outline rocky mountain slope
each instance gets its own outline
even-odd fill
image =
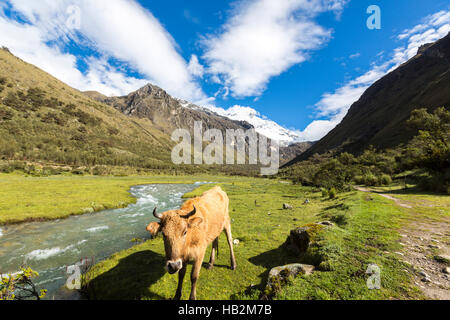
[[[355,154],[359,154],[370,145],[380,149],[395,147],[410,140],[415,132],[406,126],[406,122],[409,118],[412,110],[419,108],[427,108],[431,111],[440,106],[450,107],[450,34],[435,43],[426,45],[420,48],[416,56],[379,80],[369,88],[365,92],[359,100],[352,105],[348,113],[341,123],[326,136],[301,155],[287,164],[287,166],[308,158],[316,153],[321,154],[331,151],[345,151]]]
[[[169,135],[176,129],[183,128],[190,130],[192,134],[195,121],[202,121],[204,130],[211,129],[220,129],[225,134],[226,129],[238,129],[247,130],[253,128],[260,134],[268,133],[266,136],[270,135],[271,129],[266,126],[261,132],[261,126],[255,127],[247,121],[238,120],[241,118],[236,116],[231,119],[224,115],[207,108],[204,108],[188,102],[174,98],[161,88],[151,84],[147,85],[126,96],[120,97],[107,97],[97,92],[93,91],[83,92],[88,96],[98,101],[112,106],[124,114],[133,118],[148,119],[152,122],[154,126]],[[308,143],[299,143],[287,144],[287,141],[294,141],[295,139],[289,135],[286,129],[282,136],[284,144],[280,149],[280,161],[285,162],[294,158],[306,150],[312,144]],[[270,123],[276,124],[272,120]],[[263,123],[267,124],[268,120]]]
[[[85,92],[86,95],[101,102],[112,106],[124,114],[130,116],[142,119],[149,119],[157,128],[170,135],[175,129],[182,128],[193,130],[195,121],[202,121],[205,129],[215,128],[224,132],[227,129],[241,129],[246,130],[254,127],[244,121],[237,121],[226,118],[206,109],[191,105],[174,98],[161,88],[151,84],[147,85],[126,96],[120,97],[106,97],[97,92]]]

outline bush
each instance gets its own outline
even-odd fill
[[[0,172],[7,173],[11,173],[15,170],[14,169],[12,166],[8,165],[3,165],[1,166],[0,167]]]
[[[337,195],[337,192],[335,188],[334,187],[332,188],[328,191],[329,197],[331,199],[335,199]]]
[[[370,173],[364,176],[364,184],[367,186],[376,186],[378,184],[378,180],[376,176]]]
[[[358,185],[362,185],[366,183],[365,182],[364,176],[363,176],[357,175],[359,176],[355,176],[354,179],[354,183]]]
[[[391,176],[384,174],[380,177],[380,181],[382,185],[386,185],[386,186],[391,184],[392,183],[392,179]]]
[[[13,116],[13,113],[9,110],[2,108],[0,108],[0,120],[7,121],[12,120]]]
[[[322,197],[328,197],[329,195],[328,190],[324,188],[322,188],[321,192],[322,190]]]

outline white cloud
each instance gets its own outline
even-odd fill
[[[330,120],[318,120],[314,121],[303,131],[297,133],[304,139],[314,141],[322,138],[337,125],[340,123],[347,113],[351,105],[358,100],[368,87],[388,73],[395,69],[400,65],[416,55],[419,47],[425,44],[434,42],[446,36],[450,30],[450,11],[440,11],[438,13],[425,17],[422,23],[408,30],[404,30],[401,34],[397,36],[398,40],[406,41],[406,44],[395,49],[390,59],[380,64],[374,64],[372,69],[357,78],[350,81],[337,89],[332,93],[325,93],[316,105],[317,115],[321,117],[328,117]]]
[[[331,31],[324,28],[314,21],[314,17],[321,12],[331,10],[337,13],[342,9],[347,0],[254,0],[241,2],[234,11],[231,17],[222,28],[220,33],[206,37],[203,41],[205,52],[202,57],[207,63],[207,72],[212,75],[217,82],[229,88],[235,97],[256,96],[261,95],[272,77],[279,75],[291,67],[304,61],[308,58],[308,52],[319,48],[330,39]]]
[[[192,55],[188,66],[188,71],[189,71],[191,75],[202,78],[204,73],[204,67],[200,64],[197,56],[196,55]]]
[[[141,80],[129,77],[106,62],[111,57],[124,62],[144,76],[146,82],[150,81],[164,88],[174,96],[195,101],[207,98],[193,78],[188,65],[178,52],[176,43],[155,17],[133,0],[92,1],[88,0],[43,0],[39,1],[29,0],[8,0],[15,12],[21,14],[29,23],[21,24],[7,18],[4,13],[0,18],[2,25],[8,27],[0,29],[0,42],[9,47],[14,53],[49,72],[71,85],[79,88],[94,84],[98,87],[105,87],[104,91],[126,93],[129,88],[141,84]],[[80,74],[76,67],[76,57],[62,52],[65,44],[71,40],[80,46],[88,45],[102,56],[99,60],[102,65],[88,71],[87,75]],[[67,22],[70,17],[69,7],[76,5],[80,12],[80,29],[75,30],[68,27]],[[52,67],[53,61],[48,58],[54,58],[68,62],[59,73],[56,66]],[[16,35],[13,39],[8,33],[12,28]],[[35,36],[30,43],[29,31],[33,32]],[[91,68],[96,65],[91,63]]]

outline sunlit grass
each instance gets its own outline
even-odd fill
[[[282,246],[291,229],[308,223],[329,220],[339,221],[339,225],[323,234],[318,254],[328,259],[333,271],[318,271],[308,278],[297,278],[275,297],[281,299],[406,299],[422,297],[412,286],[407,271],[408,266],[400,261],[394,252],[400,250],[398,243],[398,231],[408,213],[392,205],[391,201],[375,195],[371,197],[364,193],[356,192],[341,194],[335,200],[323,199],[319,190],[267,180],[248,180],[220,183],[230,198],[230,209],[233,237],[241,241],[235,248],[238,269],[234,271],[229,269],[229,250],[224,236],[220,236],[220,254],[213,270],[202,269],[198,284],[197,299],[258,299],[264,289],[269,271],[272,267],[297,262],[308,262],[289,255]],[[157,238],[116,254],[95,266],[87,276],[91,280],[87,290],[91,298],[102,299],[170,299],[175,294],[178,276],[166,274],[163,268],[165,259],[162,238]],[[368,276],[364,273],[370,263],[375,263],[382,268],[382,290],[368,290],[366,283]],[[188,275],[184,283],[183,299],[189,298],[190,282]],[[212,186],[204,185],[185,196],[190,197],[200,194]],[[281,210],[284,202],[293,205],[294,210]],[[204,260],[209,260],[209,249]],[[305,205],[304,200],[309,199],[310,203]]]

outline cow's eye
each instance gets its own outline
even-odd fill
[[[183,236],[186,236],[187,232],[187,231],[186,229],[183,233]]]

